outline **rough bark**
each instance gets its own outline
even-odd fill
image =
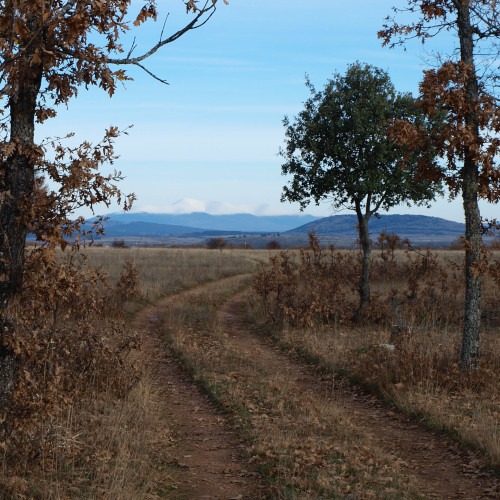
[[[363,254],[362,261],[362,265],[360,277],[358,285],[358,289],[360,297],[360,304],[357,312],[354,318],[358,318],[362,313],[370,304],[371,293],[370,290],[370,283],[369,279],[370,275],[371,257],[372,246],[368,228],[368,222],[371,215],[368,208],[364,215],[362,211],[360,202],[356,200],[355,205],[358,222],[358,226],[359,238]]]
[[[479,359],[481,312],[481,286],[480,265],[482,250],[481,219],[478,203],[478,165],[473,152],[466,147],[464,154],[464,161],[462,175],[462,191],[466,228],[466,285],[464,326],[461,359],[461,368],[465,371],[475,370],[479,364]],[[473,46],[474,48],[473,33],[471,23],[469,1],[464,2],[457,2],[457,21],[461,59],[468,67],[470,72],[466,85],[466,97],[473,111],[479,93],[478,81],[475,70]],[[472,111],[466,117],[466,124],[472,128],[474,135],[479,138],[479,131],[476,114]]]
[[[20,73],[17,86],[11,94],[9,103],[10,113],[10,142],[16,145],[11,155],[3,161],[0,177],[0,188],[2,195],[0,202],[0,332],[0,412],[5,415],[9,409],[11,398],[15,385],[17,370],[17,360],[15,354],[5,345],[5,337],[9,335],[13,326],[8,314],[10,298],[21,288],[24,268],[25,242],[28,231],[28,210],[29,202],[33,195],[35,174],[33,161],[35,110],[42,77],[41,67],[26,65]]]

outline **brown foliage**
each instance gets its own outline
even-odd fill
[[[450,60],[445,60],[440,68],[425,71],[420,87],[420,105],[425,115],[432,120],[437,115],[444,117],[444,126],[435,127],[430,133],[405,121],[394,123],[392,134],[395,142],[408,147],[409,151],[402,163],[407,163],[412,151],[419,149],[436,152],[437,156],[446,160],[445,166],[425,155],[419,159],[420,176],[430,180],[443,179],[453,194],[462,193],[466,227],[466,256],[465,275],[466,297],[464,308],[463,340],[460,366],[467,372],[479,368],[480,349],[481,300],[482,246],[482,227],[478,199],[485,199],[493,203],[500,199],[500,171],[497,160],[500,149],[500,116],[497,98],[494,94],[498,77],[494,70],[478,71],[479,65],[484,64],[487,58],[497,54],[496,41],[500,32],[500,16],[499,5],[496,0],[408,0],[408,11],[417,14],[418,22],[399,25],[392,19],[378,35],[387,43],[403,43],[406,39],[414,37],[423,41],[444,31],[453,32],[459,49]]]
[[[219,237],[217,238],[212,238],[207,241],[206,245],[208,249],[221,249],[226,247],[226,242],[223,237]]]
[[[266,248],[272,250],[276,250],[281,249],[281,244],[278,242],[280,241],[272,240],[266,244]]]
[[[138,300],[142,298],[142,294],[140,290],[139,270],[131,260],[127,260],[123,266],[123,270],[116,285],[116,292],[118,296],[125,300]]]
[[[395,252],[397,249],[402,247],[402,243],[401,239],[398,234],[393,233],[389,233],[384,229],[380,234],[377,239],[376,245],[381,249],[381,258],[384,260],[389,260],[394,263],[395,257]]]
[[[270,258],[268,266],[263,266],[255,277],[253,286],[263,305],[265,315],[271,322],[310,326],[319,323],[335,324],[349,321],[356,306],[356,285],[360,270],[359,254],[340,252],[332,248],[321,248],[317,239],[313,233],[309,248],[300,250],[300,257],[298,263],[292,252],[283,252]],[[390,325],[395,336],[410,333],[416,328],[437,328],[452,325],[461,326],[465,286],[463,281],[464,263],[442,258],[430,250],[416,250],[410,246],[404,253],[404,258],[394,250],[388,255],[386,250],[381,251],[380,258],[373,260],[371,274],[374,291],[372,303],[363,320],[368,324]],[[482,272],[490,277],[491,287],[500,285],[499,262],[485,253]],[[492,311],[500,308],[499,293],[490,292],[483,297],[485,311]]]
[[[109,310],[118,303],[114,298],[115,292],[107,286],[105,273],[89,267],[84,256],[75,250],[59,258],[47,258],[47,249],[41,248],[32,251],[28,258],[23,289],[11,304],[10,316],[16,319],[13,328],[4,338],[5,345],[14,352],[18,360],[18,373],[12,405],[6,423],[7,432],[3,437],[3,445],[9,455],[38,453],[42,442],[44,451],[50,452],[44,422],[95,391],[111,388],[118,395],[125,395],[134,379],[124,362],[123,354],[136,345],[134,338],[126,339],[122,324],[111,319],[118,312]],[[137,275],[131,263],[124,271],[122,282],[131,274],[133,279],[127,281],[132,291],[136,290],[132,281],[137,280]],[[20,440],[24,441],[29,435],[29,445],[25,443],[18,449]],[[111,338],[121,340],[110,343]]]
[[[335,323],[345,321],[353,312],[355,305],[349,300],[345,290],[353,286],[354,280],[350,271],[360,266],[353,256],[339,253],[332,247],[325,249],[321,247],[315,233],[310,233],[310,247],[300,250],[300,262],[296,265],[290,252],[281,252],[279,256],[270,256],[269,267],[263,267],[255,277],[253,285],[254,289],[263,302],[265,313],[273,322],[286,322],[311,326],[317,322]]]
[[[500,116],[497,111],[494,97],[485,92],[481,92],[476,100],[471,102],[467,85],[472,69],[462,61],[456,63],[447,62],[437,70],[426,70],[420,86],[421,97],[419,103],[426,116],[432,117],[446,109],[446,123],[442,129],[434,129],[431,134],[405,121],[396,121],[390,134],[397,142],[408,147],[408,155],[419,146],[428,149],[435,148],[438,157],[447,159],[447,168],[445,172],[437,163],[429,162],[428,157],[422,157],[419,166],[421,176],[431,179],[444,179],[453,193],[457,193],[461,190],[463,181],[461,167],[465,154],[473,154],[475,163],[480,167],[478,180],[479,196],[491,202],[498,199],[500,175],[495,162],[496,156],[500,150],[500,141],[496,135],[500,129]],[[469,118],[472,114],[476,117],[473,123]],[[477,131],[478,126],[483,133],[479,135]]]

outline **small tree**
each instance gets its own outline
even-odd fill
[[[403,202],[421,204],[433,199],[438,189],[438,185],[428,180],[417,180],[413,168],[399,169],[399,164],[404,149],[388,139],[387,134],[390,123],[397,119],[406,119],[424,126],[422,115],[415,107],[415,102],[411,94],[396,93],[387,73],[372,66],[356,63],[349,66],[345,76],[337,74],[326,85],[323,91],[316,91],[310,81],[305,81],[312,95],[293,124],[285,117],[287,147],[279,153],[287,160],[282,166],[282,173],[294,175],[289,185],[284,187],[282,201],[299,201],[302,209],[313,199],[317,205],[321,199],[330,199],[334,208],[344,207],[354,211],[358,219],[359,238],[363,253],[362,269],[359,281],[360,306],[358,313],[370,304],[370,290],[369,279],[371,256],[371,243],[368,226],[370,218],[380,210],[386,210]],[[412,155],[415,164],[418,156],[432,157],[433,150]]]
[[[225,247],[226,246],[226,242],[223,237],[220,237],[216,238],[212,238],[207,241],[206,245],[208,249],[221,249]]]
[[[282,248],[280,243],[276,240],[272,240],[266,244],[266,249],[273,250],[281,249]]]
[[[497,203],[500,198],[500,170],[497,163],[500,150],[500,108],[494,92],[498,90],[498,65],[492,63],[498,56],[498,39],[500,35],[500,4],[495,0],[408,0],[406,10],[418,16],[416,22],[402,25],[391,19],[379,33],[385,44],[402,44],[409,38],[420,38],[422,42],[445,31],[455,35],[458,48],[450,58],[445,58],[440,68],[425,71],[420,87],[420,106],[427,117],[432,118],[437,113],[446,114],[447,126],[440,129],[424,130],[406,121],[401,121],[394,126],[393,137],[401,144],[409,147],[435,148],[439,157],[445,158],[446,168],[436,162],[417,165],[421,175],[429,179],[443,178],[453,194],[462,193],[465,221],[465,238],[466,260],[465,279],[466,285],[461,367],[467,372],[479,367],[480,342],[482,275],[484,269],[483,258],[482,224],[478,202],[480,198]]]
[[[402,246],[402,242],[400,236],[395,233],[388,233],[385,228],[380,234],[377,239],[376,245],[381,249],[381,258],[385,261],[395,262],[395,251]]]
[[[121,240],[114,239],[111,245],[114,248],[122,248],[120,249],[128,248],[127,244],[126,244],[125,240],[121,239]]]

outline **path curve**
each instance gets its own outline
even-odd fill
[[[168,453],[170,464],[174,470],[173,478],[176,482],[175,488],[164,497],[179,500],[212,499],[237,500],[261,498],[262,489],[258,475],[243,457],[243,444],[232,431],[222,413],[216,409],[212,401],[191,379],[165,343],[161,341],[163,327],[160,318],[168,309],[169,305],[183,297],[200,290],[210,282],[176,294],[160,300],[138,312],[129,327],[141,336],[143,347],[143,362],[149,366],[165,402],[165,425],[171,430],[169,443],[164,443]],[[222,283],[242,278],[238,276],[217,280]]]
[[[372,397],[353,387],[348,383],[331,377],[322,377],[313,369],[292,357],[281,354],[270,344],[269,340],[253,332],[244,321],[246,296],[244,292],[232,298],[220,311],[220,320],[223,328],[233,345],[233,349],[250,353],[260,362],[273,367],[276,372],[286,375],[287,379],[294,381],[300,390],[324,395],[325,390],[334,391],[338,402],[344,407],[368,439],[377,441],[382,448],[398,458],[407,474],[415,477],[421,493],[427,498],[454,499],[473,499],[500,498],[500,489],[498,481],[493,475],[482,471],[477,467],[480,463],[474,453],[462,450],[457,444],[447,437],[438,435],[392,411]]]

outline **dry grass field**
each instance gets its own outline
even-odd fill
[[[489,257],[493,276],[485,275],[483,285],[483,323],[481,368],[476,373],[468,375],[459,371],[464,287],[462,276],[463,252],[455,251],[396,253],[394,259],[384,260],[375,252],[372,270],[372,306],[362,321],[353,323],[349,320],[357,306],[355,283],[345,270],[348,265],[356,266],[351,254],[312,250],[300,256],[283,256],[274,260],[271,267],[261,271],[254,285],[256,295],[250,305],[249,315],[265,329],[283,349],[295,351],[327,372],[342,374],[369,390],[374,391],[395,407],[483,452],[495,467],[500,467],[500,286],[497,273],[500,266],[500,252],[495,252]]]
[[[81,250],[87,259],[82,261],[79,256],[61,255],[61,267],[47,274],[43,290],[33,297],[31,293],[18,304],[19,311],[30,309],[33,300],[33,315],[38,317],[42,347],[61,336],[60,346],[62,357],[56,369],[76,381],[88,371],[88,366],[67,363],[69,353],[86,345],[85,335],[105,335],[96,339],[103,352],[92,353],[89,361],[98,367],[89,380],[92,384],[64,396],[69,384],[56,372],[48,383],[35,385],[34,375],[47,378],[47,370],[55,371],[50,361],[37,366],[27,359],[27,387],[34,386],[28,397],[47,399],[36,414],[28,398],[28,410],[32,415],[22,432],[16,432],[11,446],[3,442],[4,455],[0,472],[0,498],[22,499],[27,498],[59,499],[76,498],[131,500],[162,497],[164,491],[172,485],[165,462],[169,458],[157,447],[162,435],[168,443],[167,430],[161,416],[163,403],[152,377],[135,346],[136,338],[123,328],[123,318],[154,299],[225,277],[254,271],[264,256],[257,252],[160,249],[115,249],[94,247]],[[52,326],[53,290],[60,289],[66,300],[58,314],[61,319]],[[87,278],[87,264],[104,272],[108,288],[91,272]],[[78,273],[73,281],[69,281],[68,258],[77,262]],[[49,395],[56,390],[61,397],[49,406]],[[82,316],[80,323],[71,319],[75,312]],[[40,316],[47,307],[47,317]]]
[[[139,271],[141,293],[145,299],[150,300],[188,288],[204,282],[222,278],[235,274],[246,273],[254,271],[257,264],[268,260],[265,252],[253,250],[213,250],[185,248],[142,248],[138,247],[126,248],[91,247],[84,250],[88,257],[90,264],[95,267],[101,266],[110,277],[111,285],[117,282],[125,261],[131,261]]]
[[[25,431],[26,450],[17,453],[5,448],[0,480],[0,496],[7,498],[61,498],[124,499],[181,498],[177,460],[169,446],[172,431],[165,419],[166,401],[141,350],[137,350],[135,335],[119,325],[146,305],[153,309],[161,297],[170,297],[158,319],[164,351],[175,355],[225,414],[235,432],[247,443],[243,458],[264,477],[263,496],[273,498],[420,498],[432,493],[432,483],[425,487],[410,465],[386,442],[377,438],[341,389],[348,379],[362,388],[354,391],[370,405],[375,404],[370,394],[377,394],[387,404],[476,451],[467,466],[469,475],[480,474],[485,463],[500,468],[500,286],[493,278],[485,277],[482,359],[480,371],[468,376],[458,370],[461,328],[462,288],[462,251],[381,254],[375,251],[372,272],[373,306],[359,322],[350,321],[357,304],[356,277],[360,261],[357,252],[314,248],[302,251],[112,248],[88,248],[83,251],[92,267],[102,267],[110,287],[89,285],[96,295],[102,294],[103,317],[95,316],[93,322],[114,321],[103,342],[111,348],[127,344],[119,349],[120,370],[102,360],[88,391],[59,403],[57,410],[44,412],[31,431]],[[493,268],[498,267],[499,252],[489,260]]]

